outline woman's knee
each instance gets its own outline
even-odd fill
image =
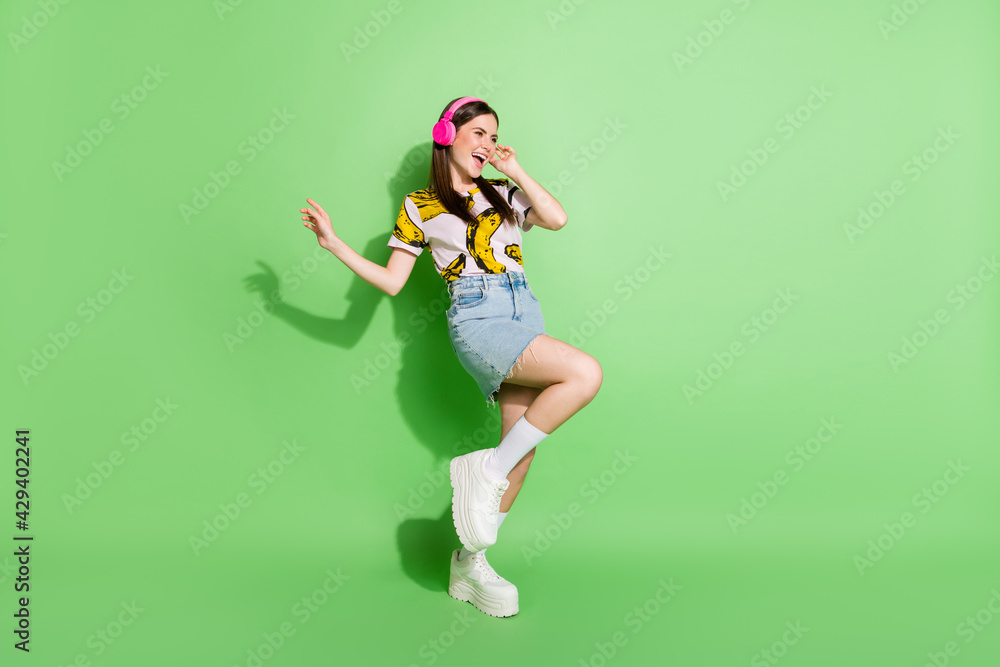
[[[590,398],[593,398],[597,393],[603,381],[603,370],[599,362],[593,357],[584,353],[581,359],[574,366],[576,373],[575,381],[583,392]]]
[[[532,366],[531,371],[527,374],[529,379],[539,384],[540,389],[555,384],[566,384],[574,386],[579,392],[586,395],[588,400],[596,394],[603,380],[603,372],[601,366],[594,357],[568,343],[543,335],[535,339],[542,346],[537,355],[542,359]],[[523,374],[515,370],[513,376],[518,378]]]

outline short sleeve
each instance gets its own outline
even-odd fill
[[[507,200],[514,212],[518,223],[524,232],[528,230],[534,225],[525,222],[526,217],[531,208],[531,203],[526,194],[513,183],[507,180],[508,187],[507,196]]]
[[[422,249],[427,245],[420,216],[416,206],[408,195],[401,206],[395,226],[387,245],[394,248],[402,248],[409,251],[418,256],[422,253]]]

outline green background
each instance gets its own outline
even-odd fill
[[[992,0],[920,3],[849,2],[505,3],[70,3],[12,1],[0,10],[4,30],[0,269],[3,298],[4,535],[14,534],[14,429],[31,429],[31,654],[13,650],[14,557],[0,561],[6,664],[253,665],[390,665],[926,665],[995,666],[1000,644],[997,513],[1000,287],[989,264],[997,251],[999,8]],[[519,615],[491,618],[446,595],[448,550],[459,546],[450,522],[449,458],[497,442],[498,423],[453,355],[445,330],[443,283],[425,252],[401,294],[389,299],[319,248],[297,213],[309,196],[329,210],[340,237],[381,264],[403,194],[424,187],[431,125],[448,99],[481,95],[498,110],[500,139],[569,212],[565,230],[527,232],[522,256],[551,333],[595,355],[606,374],[598,398],[545,441],[489,559],[520,590]],[[897,180],[900,195],[859,235],[848,227]],[[273,654],[260,646],[285,623],[294,630]],[[753,174],[725,198],[719,189],[735,170]],[[769,311],[780,289],[796,298],[781,314]],[[86,154],[66,173],[55,169],[73,151]],[[655,601],[665,581],[679,587],[668,602]],[[768,145],[776,148],[760,166],[745,162]],[[671,256],[650,266],[652,247]],[[278,287],[279,305],[258,305]],[[782,119],[800,114],[793,134]],[[306,614],[301,599],[323,600]]]

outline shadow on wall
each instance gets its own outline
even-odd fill
[[[443,512],[437,518],[411,518],[399,523],[396,538],[403,572],[417,584],[430,591],[444,591],[448,588],[450,576],[449,567],[452,550],[461,547],[453,521],[449,494],[449,500]]]

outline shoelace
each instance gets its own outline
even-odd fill
[[[489,512],[492,514],[498,513],[502,497],[506,489],[500,485],[496,485],[493,490],[493,495],[490,500]]]
[[[472,554],[472,557],[476,559],[476,565],[484,572],[484,581],[497,581],[502,579],[488,563],[485,558],[485,550]]]

